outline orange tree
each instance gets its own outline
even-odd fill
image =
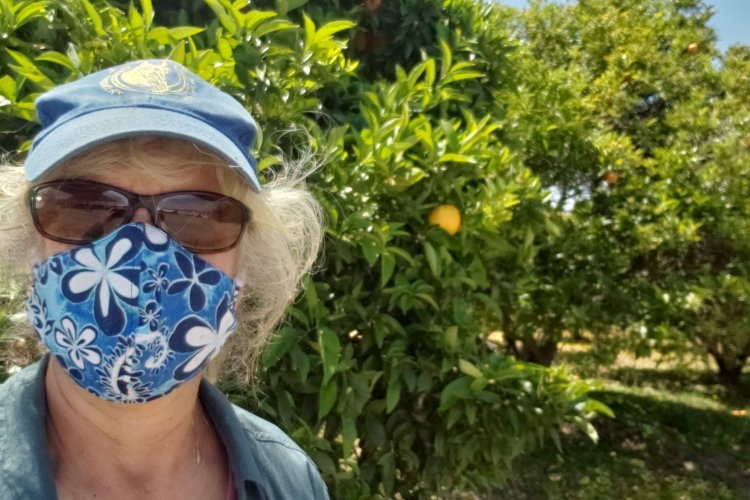
[[[521,36],[537,62],[548,67],[553,76],[562,72],[567,81],[557,88],[572,90],[581,107],[575,114],[585,119],[590,145],[605,140],[605,147],[592,150],[600,162],[586,162],[586,155],[571,157],[569,162],[558,162],[560,152],[575,151],[574,143],[566,139],[549,149],[549,136],[527,143],[527,154],[534,162],[536,150],[553,154],[541,154],[543,170],[536,168],[545,186],[552,185],[577,201],[570,215],[578,220],[579,235],[572,243],[573,253],[608,271],[588,284],[600,288],[601,314],[586,314],[587,325],[601,325],[601,340],[608,341],[612,324],[631,333],[626,342],[640,355],[654,347],[666,351],[702,348],[716,360],[721,381],[736,385],[750,350],[746,321],[747,245],[743,230],[748,221],[743,202],[748,193],[744,181],[748,150],[744,140],[748,131],[747,48],[737,47],[720,59],[713,45],[716,36],[707,25],[711,12],[700,0],[662,1],[582,1],[564,6],[537,2],[520,17]],[[581,172],[580,163],[599,167]],[[569,120],[556,130],[570,130]]]
[[[511,36],[518,28],[517,12],[500,6],[464,1],[403,0],[398,2],[316,2],[311,11],[320,20],[339,8],[359,22],[349,49],[360,61],[359,74],[368,81],[383,78],[393,81],[398,78],[398,68],[413,69],[425,56],[446,62],[442,41],[451,47],[448,62],[457,62],[461,68],[460,95],[440,105],[440,117],[487,116],[494,120],[493,134],[501,143],[499,154],[512,158],[512,163],[529,167],[528,178],[542,187],[534,197],[495,185],[481,197],[482,227],[495,235],[483,235],[480,260],[485,264],[488,298],[494,305],[484,313],[487,326],[499,333],[494,336],[504,349],[518,358],[548,365],[552,360],[563,331],[590,326],[589,297],[601,295],[595,287],[581,287],[580,283],[590,281],[589,274],[606,277],[608,269],[598,267],[606,258],[593,263],[584,261],[574,269],[570,264],[578,255],[570,248],[580,235],[580,228],[574,218],[563,210],[564,200],[550,200],[549,190],[557,181],[544,158],[556,158],[557,172],[578,172],[573,175],[578,181],[601,169],[599,151],[606,146],[593,143],[589,136],[593,121],[586,118],[580,99],[583,83],[580,78],[570,83],[565,70],[560,70],[550,79],[551,66],[543,60],[537,60],[530,51]],[[465,168],[482,169],[485,163],[468,160]],[[542,143],[548,150],[543,155],[534,149]],[[346,102],[346,97],[336,96],[335,103]]]
[[[298,1],[274,2],[273,10],[254,10],[226,0],[186,1],[156,14],[150,0],[136,6],[87,0],[38,2],[2,0],[1,28],[0,123],[5,131],[3,148],[24,151],[35,129],[32,101],[43,90],[117,62],[141,57],[172,57],[245,102],[265,131],[256,149],[264,171],[278,164],[277,148],[294,158],[296,144],[305,137],[327,162],[310,181],[328,216],[328,240],[322,265],[262,358],[263,384],[259,406],[249,396],[246,387],[229,377],[223,383],[234,399],[281,424],[316,460],[335,495],[341,498],[444,495],[452,491],[488,489],[503,484],[514,458],[549,439],[559,444],[559,427],[568,421],[596,438],[589,419],[608,408],[586,396],[590,384],[569,378],[564,372],[504,356],[501,329],[536,331],[535,323],[547,313],[549,328],[559,328],[553,316],[528,291],[566,295],[553,290],[560,271],[539,262],[540,249],[560,238],[566,220],[550,202],[540,179],[523,160],[523,142],[510,113],[525,106],[515,89],[514,42],[507,36],[508,10],[469,1],[403,3],[428,9],[434,22],[416,38],[402,32],[393,42],[402,44],[404,57],[377,59],[374,40],[356,47],[357,30],[351,29],[353,49],[341,38],[354,24],[339,17],[363,15],[376,24],[374,2],[366,2],[364,12],[334,10]],[[461,226],[454,235],[428,223],[429,213],[439,205],[452,205],[462,216]],[[541,121],[535,125],[540,131],[552,126]],[[400,20],[400,30],[415,26]]]
[[[717,364],[721,382],[733,387],[740,384],[742,371],[750,354],[750,331],[748,327],[749,271],[747,263],[750,256],[746,229],[750,223],[747,201],[750,190],[747,180],[750,157],[750,100],[747,71],[750,67],[750,50],[746,47],[734,47],[723,57],[715,88],[695,90],[695,98],[676,105],[664,120],[676,130],[667,146],[656,150],[656,158],[667,167],[661,174],[668,178],[680,211],[690,217],[695,228],[695,237],[679,248],[662,246],[654,250],[650,257],[660,262],[660,266],[646,266],[649,275],[644,279],[652,284],[654,303],[658,304],[650,318],[658,333],[668,338],[687,339],[710,354]]]
[[[489,294],[499,313],[486,317],[507,351],[519,358],[547,365],[553,360],[563,332],[590,332],[605,340],[615,328],[634,329],[633,320],[645,314],[638,294],[650,294],[648,286],[635,286],[630,262],[653,240],[679,242],[691,238],[690,225],[680,225],[687,216],[668,204],[671,217],[660,219],[652,207],[672,195],[666,191],[666,180],[649,185],[649,176],[660,170],[646,141],[664,141],[666,132],[657,132],[652,119],[663,103],[653,89],[672,86],[673,95],[681,95],[692,80],[675,81],[680,71],[694,71],[701,86],[707,71],[695,72],[696,59],[683,67],[680,53],[671,56],[670,64],[655,62],[660,45],[640,56],[641,46],[654,40],[689,39],[702,34],[702,21],[689,24],[681,9],[661,4],[646,8],[640,1],[619,6],[589,2],[567,5],[536,3],[522,14],[496,5],[455,0],[439,2],[404,0],[397,2],[343,3],[347,14],[359,22],[349,50],[360,59],[359,73],[365,80],[397,78],[398,67],[413,68],[422,53],[442,60],[441,40],[450,43],[453,59],[469,65],[478,76],[461,81],[461,99],[441,106],[442,115],[460,118],[465,112],[492,117],[499,125],[494,132],[515,162],[525,166],[541,188],[534,204],[529,196],[516,197],[512,190],[499,189],[481,199],[485,228],[492,228],[495,237],[483,235],[482,257],[490,284]],[[322,19],[343,5],[339,2],[318,2],[312,12]],[[643,204],[616,208],[610,200],[628,200],[636,196]],[[639,224],[645,217],[658,219],[657,224]],[[347,102],[346,95],[336,95],[335,103]],[[352,106],[331,106],[338,110],[350,110]],[[428,13],[417,23],[416,12]],[[503,227],[509,213],[513,223]]]
[[[447,40],[455,52],[454,59],[465,58],[483,77],[464,80],[461,100],[440,109],[451,117],[468,110],[477,115],[487,113],[501,124],[496,133],[508,150],[519,156],[549,196],[544,204],[518,203],[513,210],[513,226],[502,230],[503,240],[487,244],[484,261],[491,285],[489,294],[500,312],[487,320],[502,331],[506,350],[519,358],[549,364],[564,331],[594,333],[600,346],[616,350],[623,343],[640,355],[655,347],[667,351],[702,348],[716,359],[722,381],[736,384],[748,354],[748,337],[744,325],[744,237],[727,229],[744,226],[740,200],[745,194],[742,169],[747,153],[746,49],[735,48],[720,67],[715,66],[714,32],[707,25],[711,12],[700,0],[662,1],[582,1],[565,5],[536,1],[523,13],[460,1],[403,0],[398,2],[318,2],[312,12],[320,19],[342,7],[359,22],[350,50],[359,57],[364,78],[394,78],[398,66],[413,68],[422,53],[441,58],[440,40]],[[482,199],[488,215],[497,204],[517,202],[505,192]],[[734,179],[730,189],[719,180]],[[611,335],[618,330],[630,335]]]

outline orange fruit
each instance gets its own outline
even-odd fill
[[[619,178],[620,177],[618,173],[611,171],[607,171],[602,177],[602,178],[605,182],[611,186],[616,184],[618,182]]]
[[[693,42],[688,45],[688,46],[687,50],[689,54],[693,55],[697,54],[700,50],[700,46],[697,42]]]
[[[459,229],[461,225],[461,214],[456,206],[449,204],[444,204],[436,207],[429,213],[428,220],[429,224],[438,226],[451,235],[454,235]]]
[[[376,13],[380,9],[382,4],[382,0],[364,0],[364,9],[367,14],[371,15]]]

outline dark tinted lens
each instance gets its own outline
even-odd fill
[[[197,253],[216,251],[226,249],[238,242],[245,224],[246,212],[243,206],[237,200],[209,193],[180,193],[166,197],[160,201],[157,210],[161,228],[177,241],[188,249]]]
[[[62,239],[72,243],[86,243],[99,238],[115,230],[128,215],[128,200],[120,193],[108,189],[104,186],[71,182],[39,187],[32,193],[31,200],[32,212],[39,227],[45,235],[54,239]]]

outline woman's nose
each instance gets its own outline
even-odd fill
[[[130,222],[140,222],[148,224],[153,225],[153,219],[149,211],[145,208],[142,207],[137,209],[136,210]]]

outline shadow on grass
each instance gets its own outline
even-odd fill
[[[700,394],[709,397],[715,397],[728,404],[736,406],[750,405],[750,374],[744,373],[740,386],[729,388],[719,383],[717,373],[704,369],[676,368],[672,369],[658,368],[642,368],[621,367],[608,370],[607,377],[632,386],[645,388],[645,387],[668,391],[687,391]]]
[[[598,355],[592,351],[590,344],[586,350],[568,350],[561,348],[555,356],[555,364],[565,364],[575,366],[579,368],[584,367],[591,368],[611,366],[615,361],[614,357],[602,354]]]
[[[739,386],[730,388],[722,385],[719,381],[718,373],[701,361],[691,363],[685,360],[678,366],[666,364],[648,367],[616,365],[615,361],[604,354],[598,354],[589,348],[588,350],[563,350],[557,355],[555,363],[574,367],[575,372],[587,378],[602,378],[613,379],[631,386],[662,390],[694,392],[709,397],[717,397],[724,402],[737,406],[750,405],[750,365],[746,370]],[[638,364],[638,359],[632,361]]]
[[[599,419],[595,424],[601,436],[597,445],[577,433],[568,435],[563,441],[564,453],[560,455],[554,447],[545,448],[520,460],[516,470],[522,471],[512,482],[508,490],[496,493],[495,498],[532,499],[558,498],[571,499],[619,498],[659,499],[700,498],[724,499],[750,498],[750,416],[736,416],[705,398],[683,403],[674,401],[679,397],[667,392],[644,395],[630,392],[604,391],[591,395],[610,406],[616,412],[616,419]]]

